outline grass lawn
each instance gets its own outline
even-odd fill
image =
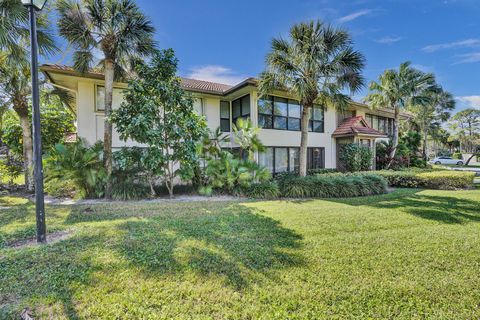
[[[480,318],[480,190],[462,191],[425,191],[404,189],[387,195],[354,199],[250,202],[132,203],[46,207],[49,232],[66,231],[73,233],[68,239],[41,247],[8,248],[11,244],[34,235],[34,209],[31,203],[19,198],[0,197],[0,266],[0,318],[15,318],[24,307],[29,307],[37,319],[304,319],[334,318],[475,319]]]

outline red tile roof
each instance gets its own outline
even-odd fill
[[[183,88],[187,90],[194,90],[192,91],[198,90],[202,92],[223,93],[228,90],[232,88],[232,86],[224,84],[217,83],[206,81],[194,79],[185,78],[181,77],[181,83]]]
[[[218,94],[222,94],[234,87],[233,86],[225,84],[211,82],[202,80],[192,79],[180,77],[182,87],[186,90],[195,91],[206,93]],[[89,70],[86,74],[81,74],[69,66],[60,65],[56,64],[44,64],[40,69],[46,72],[50,72],[54,71],[67,74],[70,74],[95,78],[103,78],[103,72],[99,69],[93,69]]]
[[[332,136],[343,136],[362,135],[380,137],[386,137],[388,136],[379,131],[375,129],[369,127],[365,120],[362,116],[355,116],[357,117],[352,117],[344,119],[343,121],[337,128],[333,133]]]

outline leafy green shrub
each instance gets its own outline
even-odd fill
[[[128,148],[124,147],[120,151],[114,152],[113,156],[114,162],[114,168],[112,176],[112,199],[123,201],[128,200],[138,200],[154,196],[155,192],[153,188],[153,178],[143,164],[142,160],[146,153],[143,149],[136,147]]]
[[[389,186],[395,187],[414,188],[425,188],[432,189],[449,190],[470,188],[473,184],[475,173],[469,172],[446,170],[407,170],[399,171],[385,170],[375,172],[387,180]]]
[[[106,173],[103,166],[103,148],[102,143],[98,142],[91,146],[88,145],[85,140],[80,139],[76,142],[71,144],[57,144],[48,154],[45,160],[45,179],[47,183],[54,180],[69,180],[75,187],[75,196],[78,198],[97,198],[103,196],[106,177]]]
[[[267,169],[260,166],[255,162],[248,160],[244,160],[237,158],[230,153],[225,151],[220,154],[219,159],[213,159],[208,162],[205,172],[208,179],[208,185],[217,190],[229,193],[241,192],[241,189],[248,186],[253,183],[265,182],[271,179],[271,174]]]
[[[474,172],[447,171],[446,171],[438,171],[434,172],[424,172],[417,175],[421,182],[421,186],[426,188],[433,189],[449,190],[460,189],[464,189],[472,187],[475,176]]]
[[[463,156],[462,153],[458,152],[454,152],[452,156],[453,159],[456,159],[463,160]]]
[[[145,185],[140,183],[135,183],[129,180],[122,180],[112,184],[112,199],[119,201],[135,200],[139,200],[147,198],[150,196],[150,192],[149,188]]]
[[[5,160],[0,161],[0,183],[5,182],[3,183],[13,184],[16,179],[22,174],[23,170],[23,164],[21,160],[17,157],[13,155],[8,155]]]
[[[201,186],[198,191],[199,194],[203,196],[211,196],[213,192],[213,188],[210,186]]]
[[[273,181],[265,181],[267,182],[254,183],[242,189],[242,195],[251,198],[268,199],[272,199],[276,198],[280,195],[280,191],[277,182]]]
[[[362,145],[357,143],[351,143],[340,146],[340,160],[342,163],[345,170],[350,172],[361,171],[366,171],[370,169],[372,165],[373,161],[373,153],[371,149],[367,146]]]
[[[381,194],[386,192],[387,182],[381,177],[372,173],[347,174],[337,173],[331,174],[322,174],[304,177],[286,177],[279,182],[280,191],[282,195],[286,197],[299,198],[315,197],[330,198],[351,197]]]
[[[322,168],[320,169],[309,169],[307,172],[308,175],[324,174],[329,173],[336,173],[337,171],[337,169]]]
[[[75,198],[78,196],[76,192],[77,188],[75,184],[72,180],[68,179],[51,178],[46,180],[44,186],[45,192],[54,197],[62,197]]]

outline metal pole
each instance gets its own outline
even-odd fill
[[[37,233],[37,243],[46,243],[46,229],[44,203],[43,176],[42,156],[41,135],[39,90],[38,75],[38,53],[37,40],[36,17],[36,12],[34,6],[29,5],[30,27],[31,53],[32,98],[32,106],[33,142],[33,151],[35,190],[36,219]]]

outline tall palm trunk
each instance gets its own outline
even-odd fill
[[[310,111],[312,107],[312,104],[304,104],[303,106],[301,122],[301,136],[300,153],[299,158],[300,164],[299,169],[299,173],[302,177],[307,175],[307,159],[308,137],[308,131],[310,116]]]
[[[396,106],[394,109],[395,110],[394,115],[393,131],[392,144],[393,146],[391,152],[390,150],[389,158],[390,158],[388,163],[385,169],[389,169],[392,164],[393,163],[396,152],[398,146],[399,138],[399,131],[400,117],[399,110]]]
[[[422,129],[423,131],[423,157],[426,162],[428,159],[427,152],[428,134],[427,126],[425,123]]]
[[[104,162],[105,168],[107,175],[107,179],[105,191],[105,198],[110,199],[111,197],[112,186],[111,182],[112,166],[112,125],[109,119],[112,109],[113,88],[114,74],[114,64],[112,60],[106,58],[105,63],[105,108],[104,131]]]
[[[14,109],[19,117],[20,125],[22,130],[23,150],[24,165],[25,185],[26,190],[30,191],[34,191],[34,183],[32,171],[33,165],[33,142],[32,137],[31,124],[29,115],[28,110],[28,106],[26,101],[17,101],[14,105]]]

